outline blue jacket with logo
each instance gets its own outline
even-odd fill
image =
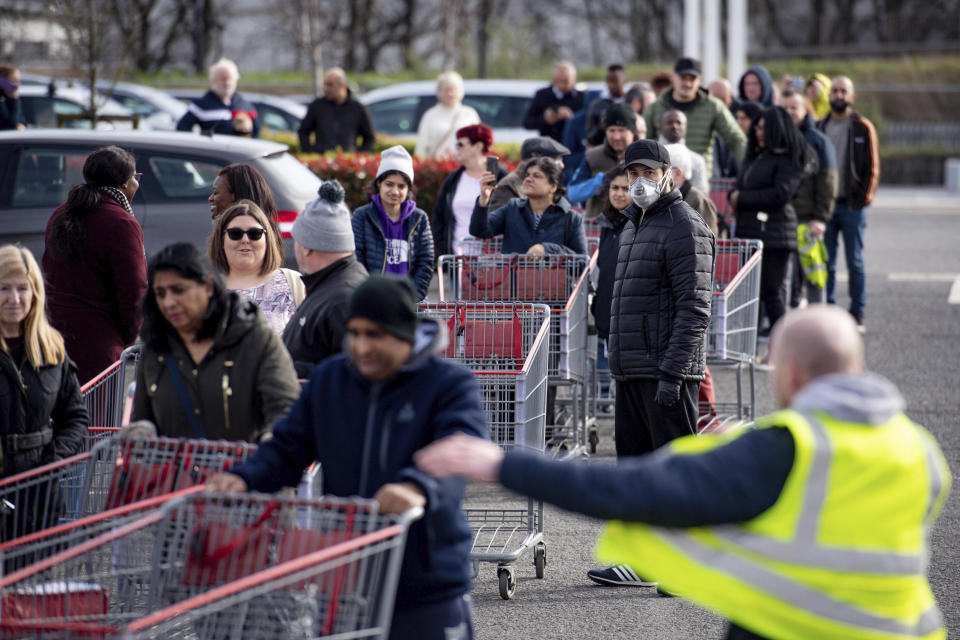
[[[316,459],[322,464],[324,493],[338,496],[371,498],[384,484],[412,481],[422,489],[427,499],[425,517],[410,527],[398,588],[396,608],[402,610],[468,593],[472,578],[469,554],[473,538],[461,507],[466,481],[456,478],[436,479],[416,469],[411,456],[425,445],[458,431],[485,438],[489,437],[478,384],[471,371],[436,354],[446,343],[438,323],[423,319],[417,332],[413,355],[394,377],[378,384],[361,376],[344,353],[327,359],[313,369],[299,399],[286,416],[274,426],[273,435],[247,462],[233,469],[252,490],[271,492],[298,484],[303,470]]]
[[[420,301],[426,297],[434,274],[434,241],[428,215],[421,208],[414,208],[411,214],[403,219],[403,228],[408,240],[408,271],[417,291]],[[355,210],[352,216],[352,226],[357,260],[372,274],[385,272],[387,261],[386,237],[380,215],[375,204],[372,202]]]

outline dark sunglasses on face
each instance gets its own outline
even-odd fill
[[[240,241],[245,234],[251,241],[255,242],[261,239],[266,232],[265,229],[256,227],[247,229],[245,230],[237,227],[226,228],[225,232],[229,238],[234,241]]]

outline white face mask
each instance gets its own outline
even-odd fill
[[[660,183],[639,176],[630,186],[630,197],[635,204],[642,209],[646,209],[652,205],[660,196],[662,191],[666,183],[667,175],[666,173]]]

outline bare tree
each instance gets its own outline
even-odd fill
[[[103,101],[96,92],[97,79],[103,74],[108,63],[113,67],[114,82],[123,68],[123,59],[108,57],[108,52],[123,51],[125,47],[117,48],[118,39],[113,28],[113,18],[110,11],[109,0],[53,0],[51,7],[65,33],[75,72],[84,79],[90,89],[89,110],[92,128],[96,127],[97,113]]]
[[[173,46],[179,42],[183,33],[183,26],[188,16],[189,4],[183,0],[110,0],[111,12],[115,19],[115,25],[125,41],[133,44],[130,50],[133,67],[142,72],[151,73],[164,68],[171,63]]]

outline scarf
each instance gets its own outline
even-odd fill
[[[114,199],[132,216],[134,215],[130,204],[125,195],[117,188],[108,186],[102,186],[98,187],[100,191],[110,196]]]

